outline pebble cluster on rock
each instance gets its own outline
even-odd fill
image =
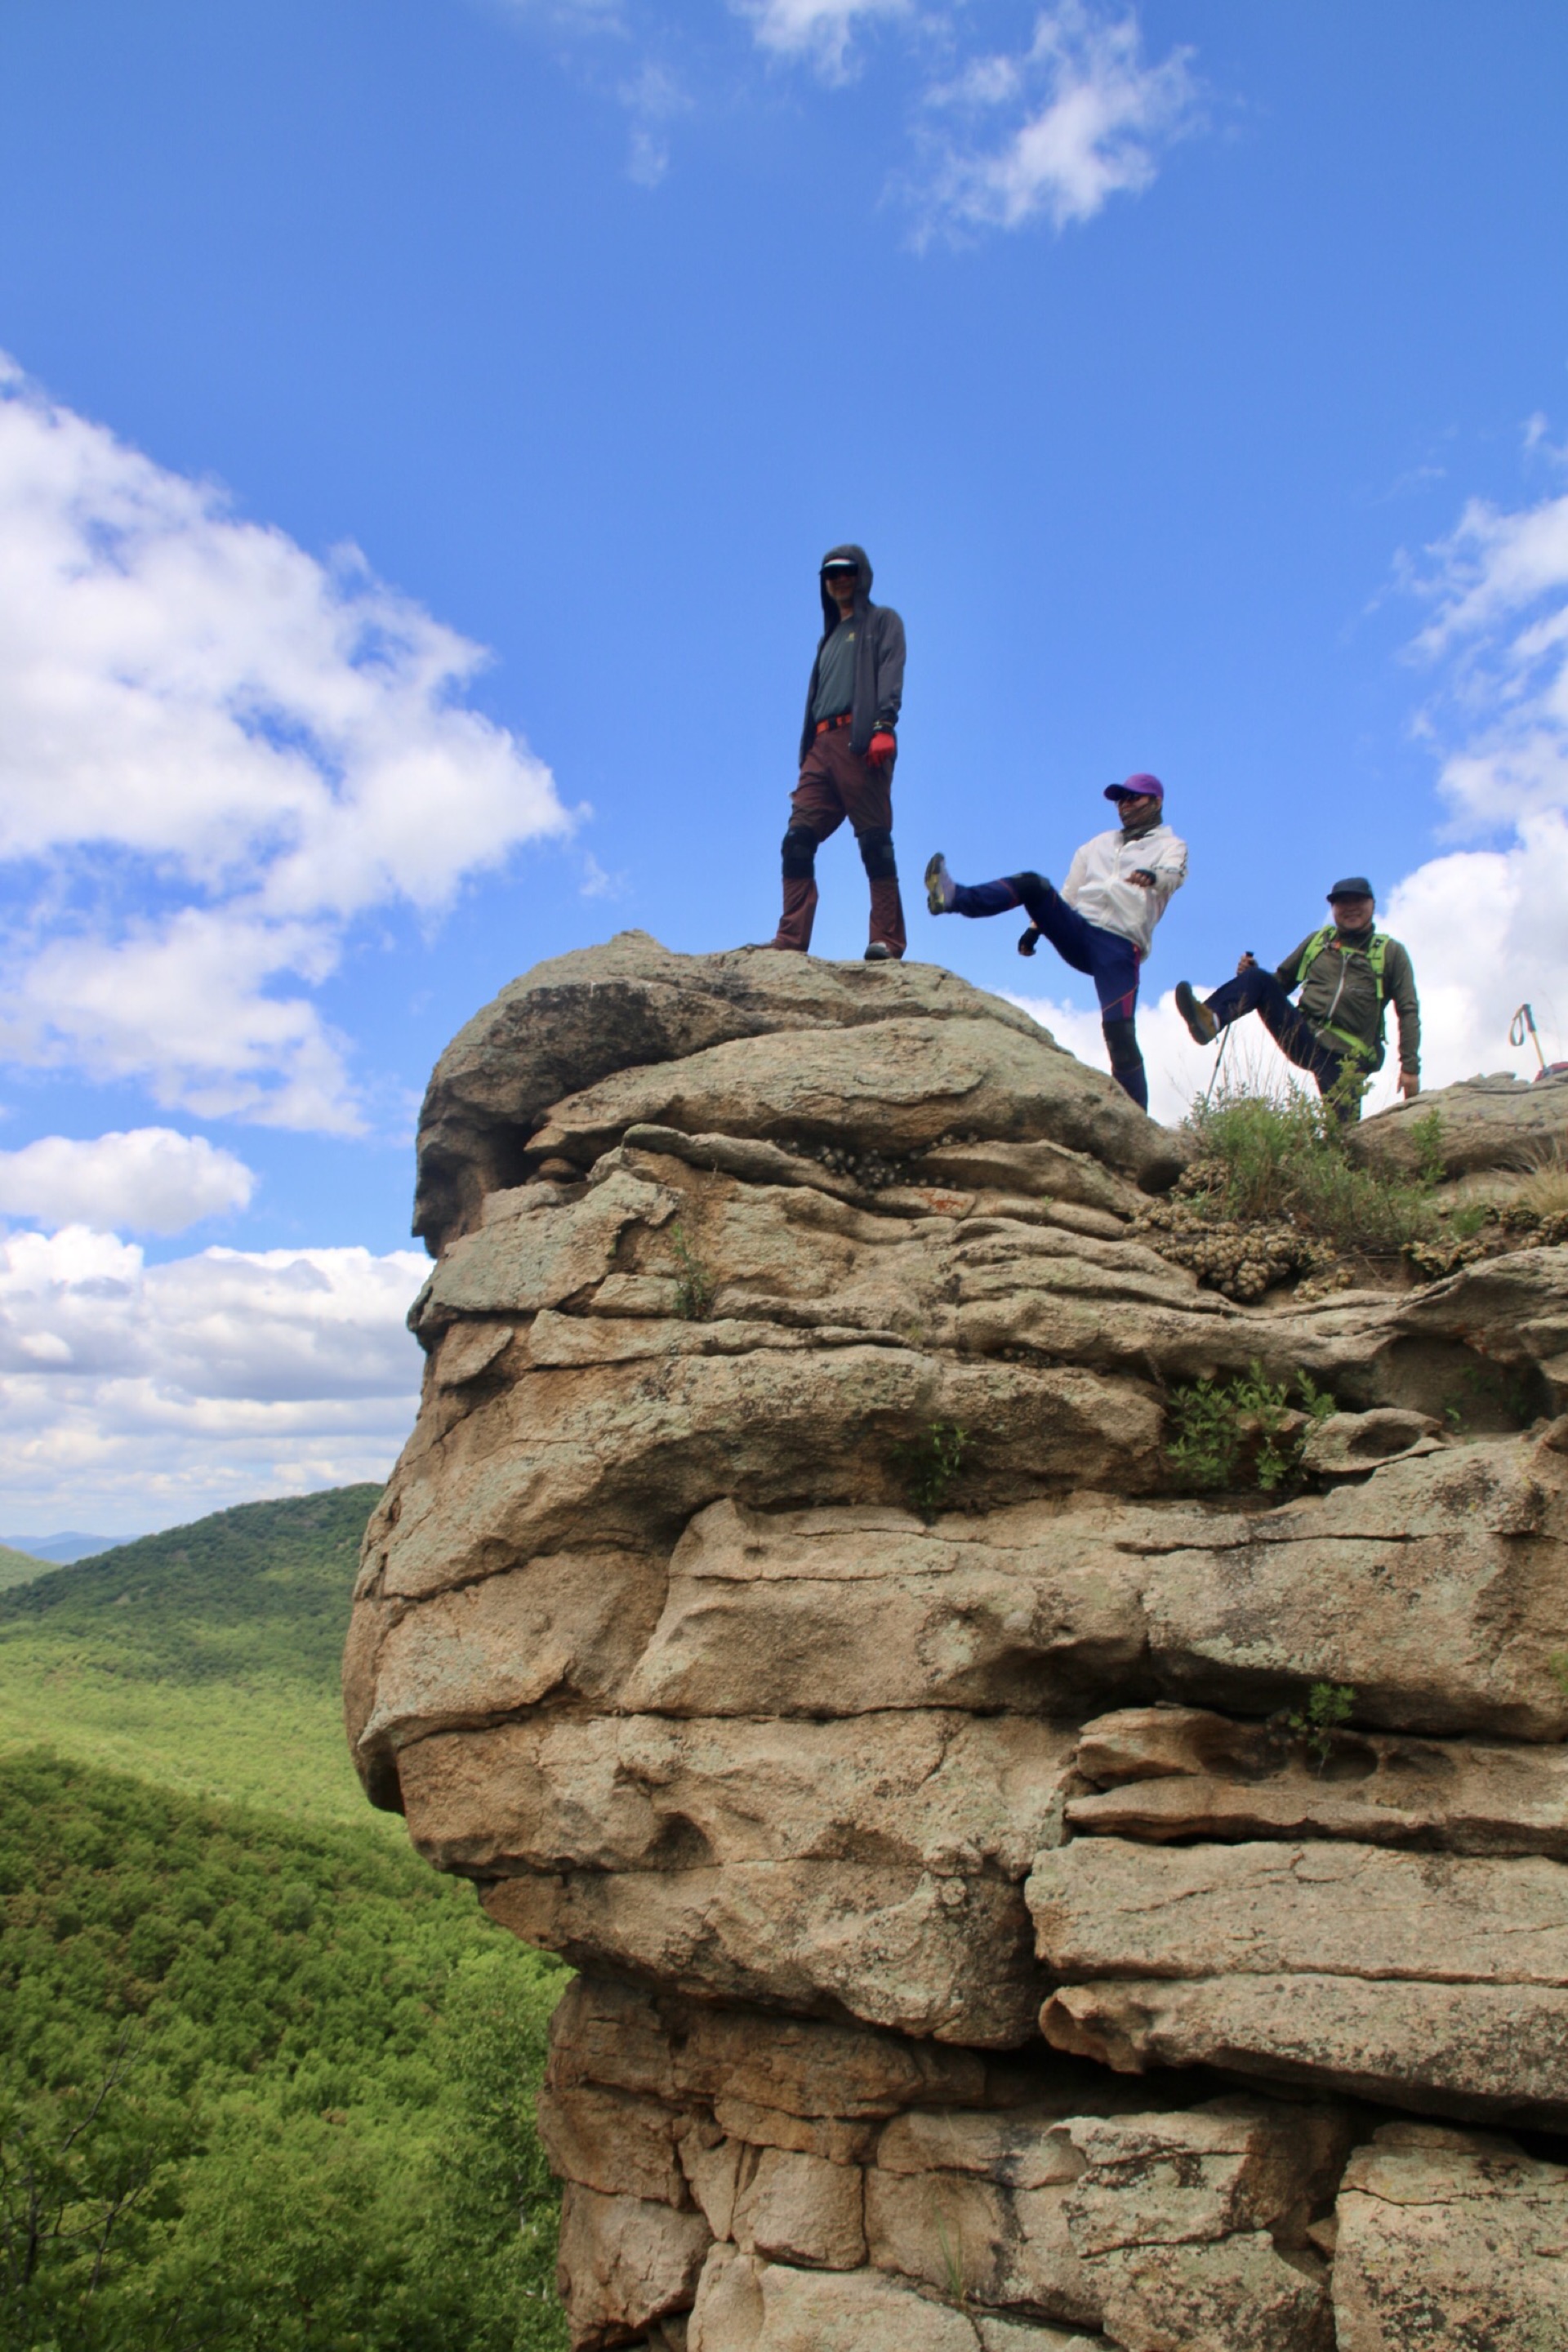
[[[422,1130],[421,1223],[440,1256],[411,1318],[430,1359],[419,1422],[368,1534],[344,1673],[350,1741],[367,1786],[437,1866],[469,1876],[493,1916],[583,1972],[558,2015],[542,2125],[566,2191],[561,2274],[578,2352],[1543,2352],[1568,2341],[1568,1247],[1516,1249],[1409,1291],[1360,1289],[1261,1307],[1216,1294],[1139,1228],[1183,1166],[1183,1147],[1018,1012],[931,968],[834,965],[760,951],[681,959],[633,934],[529,974],[467,1027],[434,1076]],[[1290,1496],[1182,1494],[1167,1451],[1173,1387],[1240,1373],[1329,1393]],[[941,1442],[952,1486],[917,1508],[910,1466]],[[1313,1734],[1313,1687],[1349,1696]]]

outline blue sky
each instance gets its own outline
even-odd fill
[[[410,1416],[409,1131],[429,1063],[467,1013],[531,961],[630,925],[693,950],[767,936],[824,546],[860,539],[910,636],[895,814],[915,952],[1035,999],[1058,1034],[1095,1055],[1098,1031],[1076,976],[1014,956],[1012,927],[929,923],[913,886],[933,846],[964,877],[1065,865],[1114,775],[1153,767],[1193,856],[1144,987],[1156,1108],[1173,1117],[1194,1082],[1168,991],[1294,944],[1345,869],[1370,871],[1424,981],[1432,1080],[1512,1066],[1506,1016],[1524,995],[1568,1052],[1568,18],[1554,0],[1289,9],[784,0],[664,9],[648,0],[235,0],[14,1],[0,24],[0,878],[11,920],[0,992],[0,1215],[8,1219],[0,1529],[141,1528],[231,1500],[384,1470]],[[865,887],[850,845],[823,852],[820,951],[860,951]]]

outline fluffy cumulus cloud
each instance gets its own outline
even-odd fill
[[[99,426],[49,402],[8,362],[0,361],[0,866],[10,898],[7,946],[0,965],[0,1050],[14,1062],[142,1082],[167,1107],[344,1132],[360,1123],[343,1046],[311,996],[336,967],[351,924],[396,903],[432,918],[449,906],[466,877],[571,824],[548,772],[513,735],[463,704],[483,653],[377,580],[352,550],[323,564],[279,531],[236,519],[218,491],[161,468]]]
[[[1058,230],[1092,218],[1115,194],[1137,194],[1152,184],[1163,149],[1197,125],[1199,95],[1188,50],[1179,48],[1157,62],[1145,59],[1137,17],[1101,14],[1080,0],[1060,0],[1037,16],[1031,44],[1021,52],[979,56],[927,95],[933,128],[931,165],[921,196],[929,230],[1016,229],[1044,218]]]
[[[1432,550],[1415,583],[1432,609],[1414,651],[1432,670],[1436,688],[1421,716],[1420,730],[1439,761],[1439,786],[1461,845],[1423,865],[1399,884],[1384,912],[1389,927],[1410,944],[1422,984],[1427,1079],[1441,1083],[1482,1070],[1534,1069],[1533,1055],[1507,1044],[1510,1018],[1521,1002],[1531,1002],[1553,1058],[1568,1058],[1568,495],[1557,495],[1510,511],[1472,502],[1451,535]]]
[[[110,1529],[171,1524],[252,1497],[384,1476],[414,1417],[421,1360],[404,1318],[429,1265],[412,1250],[377,1256],[360,1247],[249,1252],[216,1248],[168,1264],[148,1266],[138,1245],[80,1225],[51,1234],[15,1233],[0,1244],[0,1402],[8,1430],[0,1501],[9,1526],[100,1525]]]
[[[238,1158],[202,1139],[155,1127],[105,1134],[89,1140],[46,1136],[15,1151],[0,1151],[0,1215],[28,1218],[52,1228],[79,1223],[101,1232],[120,1228],[162,1234],[177,1234],[207,1218],[245,1209],[254,1193],[254,1174]]]

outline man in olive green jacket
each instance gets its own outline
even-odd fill
[[[1256,1010],[1289,1059],[1315,1078],[1321,1092],[1343,1117],[1356,1118],[1367,1080],[1385,1059],[1384,1023],[1387,1002],[1394,1004],[1399,1028],[1401,1092],[1408,1100],[1419,1093],[1420,1013],[1411,958],[1402,944],[1375,929],[1375,900],[1370,881],[1359,875],[1338,881],[1327,896],[1333,920],[1310,935],[1271,973],[1248,953],[1240,958],[1237,976],[1203,1001],[1184,980],[1175,990],[1176,1005],[1195,1042],[1208,1045],[1233,1022]]]

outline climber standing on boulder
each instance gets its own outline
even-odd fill
[[[869,602],[873,568],[862,549],[847,543],[830,550],[820,566],[819,582],[824,625],[811,675],[800,749],[800,773],[783,844],[783,914],[771,948],[805,952],[809,947],[818,895],[814,873],[816,848],[849,819],[870,886],[869,961],[900,960],[907,943],[892,838],[891,793],[905,662],[905,632],[898,612]]]
[[[1274,972],[1260,966],[1249,951],[1239,959],[1236,976],[1203,1001],[1185,980],[1175,990],[1176,1006],[1195,1043],[1211,1044],[1229,1024],[1256,1010],[1289,1060],[1312,1076],[1333,1110],[1347,1122],[1358,1119],[1366,1083],[1385,1056],[1384,1023],[1387,999],[1392,998],[1397,1013],[1400,1042],[1400,1092],[1409,1100],[1419,1093],[1420,1012],[1412,962],[1405,946],[1375,929],[1375,898],[1367,877],[1357,876],[1337,881],[1327,896],[1332,919],[1304,940]]]
[[[1146,1073],[1134,1026],[1140,968],[1148,954],[1157,921],[1186,875],[1187,845],[1163,820],[1163,784],[1152,774],[1139,772],[1106,788],[1104,796],[1118,805],[1120,827],[1099,834],[1077,850],[1059,892],[1039,874],[1029,871],[971,887],[954,882],[940,852],[930,860],[924,876],[930,911],[986,918],[1022,906],[1031,921],[1017,942],[1019,953],[1031,957],[1043,934],[1068,964],[1094,979],[1112,1074],[1126,1093],[1144,1110],[1148,1100]]]

